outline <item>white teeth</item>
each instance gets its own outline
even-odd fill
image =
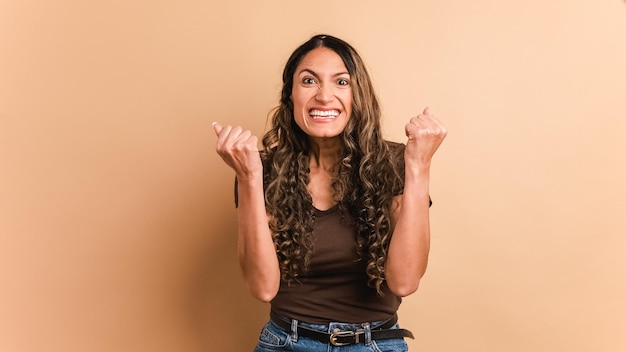
[[[334,117],[335,117],[339,115],[339,111],[335,110],[322,111],[320,110],[311,110],[308,114],[314,118]]]

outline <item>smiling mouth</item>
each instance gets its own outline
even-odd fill
[[[339,115],[339,111],[337,110],[328,110],[324,111],[320,110],[312,109],[309,112],[309,116],[313,118],[314,119],[331,119],[335,118]]]

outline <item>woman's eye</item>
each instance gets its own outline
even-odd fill
[[[346,79],[339,79],[337,82],[338,85],[346,86],[349,85],[349,81]]]
[[[316,83],[316,82],[313,78],[309,77],[306,77],[301,81],[305,84],[311,85]]]

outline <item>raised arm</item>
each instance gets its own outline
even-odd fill
[[[268,302],[272,300],[278,291],[280,283],[280,274],[277,256],[268,224],[268,219],[265,207],[263,185],[263,168],[257,146],[258,140],[251,132],[240,127],[222,126],[218,123],[213,123],[213,127],[217,137],[216,151],[225,162],[229,166],[235,171],[238,182],[238,236],[237,245],[239,262],[245,279],[252,295],[261,301]]]
[[[423,113],[411,119],[405,127],[405,131],[408,138],[405,151],[405,181],[403,194],[396,197],[395,202],[397,206],[394,210],[393,214],[395,226],[389,248],[385,271],[385,276],[390,290],[400,297],[406,296],[416,291],[420,281],[426,270],[430,246],[429,197],[430,168],[432,157],[448,133],[442,123],[434,117],[429,108],[425,108]]]

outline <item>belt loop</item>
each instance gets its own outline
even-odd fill
[[[298,338],[298,320],[294,319],[292,319],[291,324],[291,338],[293,343],[297,342]]]
[[[372,341],[371,336],[371,330],[370,323],[368,322],[362,324],[365,334],[365,338],[364,342],[365,346],[369,346],[370,345]]]

